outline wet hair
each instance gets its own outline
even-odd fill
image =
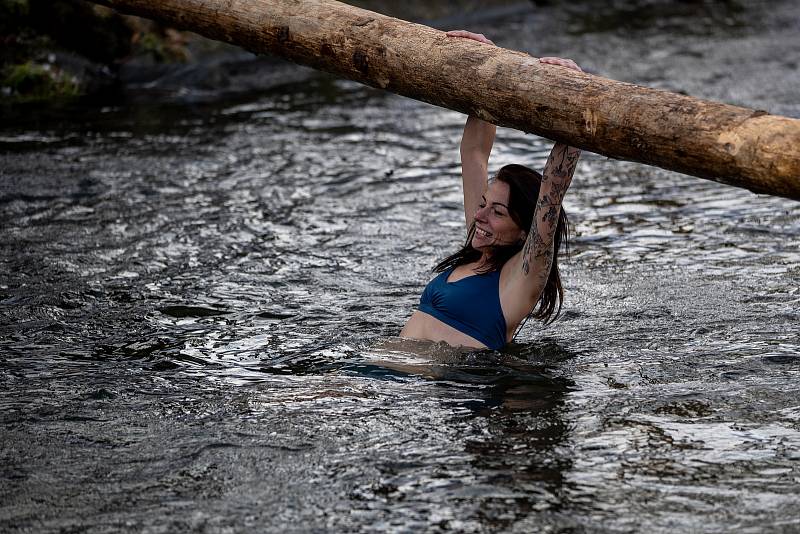
[[[532,225],[534,212],[538,198],[542,177],[538,172],[522,165],[512,164],[502,167],[493,178],[509,185],[509,198],[508,211],[511,218],[519,227],[529,233]],[[556,319],[560,313],[564,293],[559,270],[558,257],[562,242],[568,249],[568,218],[562,206],[554,238],[554,251],[551,269],[539,300],[529,316],[548,324]],[[482,253],[471,245],[475,230],[474,220],[468,231],[465,244],[460,250],[440,261],[432,270],[439,272],[481,259]],[[516,243],[508,245],[497,245],[492,247],[487,263],[477,272],[482,274],[498,270],[513,256],[523,248],[525,241],[521,239]]]

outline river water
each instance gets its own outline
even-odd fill
[[[459,351],[397,338],[437,260],[455,248],[463,234],[457,146],[464,116],[322,75],[305,75],[305,80],[261,92],[201,102],[193,98],[141,96],[99,105],[7,113],[0,133],[0,530],[6,532],[117,532],[228,531],[351,532],[794,532],[800,529],[800,204],[632,163],[584,154],[565,204],[575,232],[569,256],[561,260],[567,295],[561,317],[547,328],[531,321],[505,353]],[[502,44],[539,55],[561,54],[604,76],[800,117],[800,6],[788,2],[645,2],[532,7],[479,28]],[[501,128],[491,167],[515,161],[542,167],[551,145],[537,137]]]

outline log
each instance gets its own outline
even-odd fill
[[[613,158],[643,163],[764,193],[800,200],[800,120],[634,85],[549,65],[543,65],[526,53],[482,45],[471,40],[448,38],[443,32],[330,0],[92,0],[122,12],[150,18],[215,39],[238,45],[255,53],[269,53],[381,89],[479,117],[496,124],[525,131]]]

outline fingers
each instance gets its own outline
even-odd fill
[[[463,30],[454,30],[446,32],[446,35],[450,37],[458,37],[470,39],[486,44],[493,45],[495,44],[484,35]]]
[[[470,39],[486,44],[495,45],[495,43],[489,39],[483,34],[476,33],[465,30],[452,30],[445,33],[449,37],[454,37]],[[582,72],[584,71],[573,61],[574,60],[556,57],[543,57],[539,59],[540,63],[556,65]]]
[[[573,60],[555,57],[543,57],[539,59],[540,63],[556,65],[583,72],[582,70]]]

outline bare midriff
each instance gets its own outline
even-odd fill
[[[443,341],[452,346],[461,346],[477,348],[487,348],[483,343],[428,314],[421,311],[417,310],[412,315],[400,333],[400,337],[419,340],[425,340],[437,342]]]

